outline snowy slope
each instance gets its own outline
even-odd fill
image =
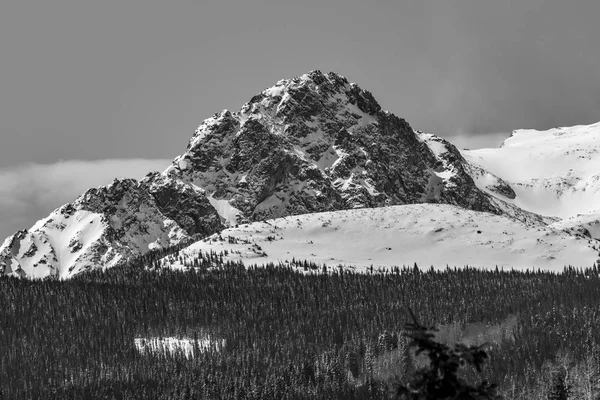
[[[203,191],[165,178],[157,174],[149,174],[142,182],[131,179],[115,180],[109,185],[89,190],[72,203],[60,207],[48,217],[39,221],[30,230],[23,230],[6,239],[0,248],[0,273],[33,278],[52,276],[67,278],[89,268],[109,268],[131,257],[143,254],[153,249],[169,247],[197,233],[213,233],[221,228],[218,215],[211,206]]]
[[[70,214],[57,210],[49,217],[40,221],[31,229],[31,233],[22,232],[20,240],[13,240],[13,245],[11,251],[10,273],[23,274],[33,278],[42,278],[52,274],[64,276],[87,262],[92,262],[89,258],[91,254],[90,249],[103,235],[106,227],[101,215],[86,211],[76,211]],[[112,259],[104,258],[107,264],[118,261],[118,256]],[[9,247],[10,237],[3,246]]]
[[[515,131],[500,148],[462,151],[463,156],[471,163],[482,168],[490,174],[475,180],[477,185],[484,190],[489,190],[486,185],[498,178],[508,183],[515,193],[515,197],[507,201],[521,208],[538,214],[562,218],[569,218],[581,214],[586,214],[600,211],[600,123],[595,124],[551,129],[546,131],[526,130]]]
[[[503,144],[500,148],[461,151],[468,164],[467,169],[478,187],[482,190],[502,201],[524,210],[554,219],[544,219],[553,227],[586,233],[593,238],[600,238],[599,220],[600,216],[600,122],[596,124],[557,128],[544,131],[530,130],[516,130]]]
[[[138,202],[134,218],[127,221],[127,229],[122,229],[124,223],[118,215],[129,211],[115,209],[112,215],[88,211],[82,205],[85,195],[74,203],[63,206],[56,210],[48,217],[38,222],[29,231],[23,231],[7,239],[0,249],[0,257],[9,261],[6,266],[5,274],[41,278],[54,275],[64,279],[90,267],[110,267],[115,265],[125,257],[145,252],[155,247],[166,246],[188,237],[187,233],[180,228],[175,222],[164,217],[151,202]],[[128,200],[124,199],[121,204],[128,205]]]
[[[411,266],[416,262],[420,267],[470,266],[488,268],[539,268],[548,270],[561,271],[564,265],[591,266],[599,257],[600,241],[572,235],[551,228],[528,225],[503,216],[469,210],[449,205],[418,204],[368,209],[360,209],[293,216],[248,224],[228,229],[217,235],[198,242],[179,252],[182,257],[192,257],[200,252],[228,250],[227,260],[240,260],[246,265],[284,262],[304,259],[329,266],[346,265],[363,271],[371,265],[375,267]],[[180,264],[172,257],[164,260],[165,264],[175,268],[182,268]]]
[[[552,223],[550,226],[557,229],[576,231],[590,236],[591,238],[600,239],[600,211],[584,214],[580,214]]]

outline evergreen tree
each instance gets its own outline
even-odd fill
[[[394,391],[397,398],[409,400],[469,400],[500,399],[496,392],[497,385],[483,381],[477,385],[473,385],[460,378],[458,374],[460,368],[467,365],[473,366],[479,373],[488,355],[481,347],[458,344],[453,348],[434,340],[434,334],[435,328],[427,328],[419,323],[413,312],[409,310],[413,322],[406,324],[406,336],[411,340],[411,346],[416,348],[416,355],[424,353],[430,362],[424,367],[417,369],[407,383],[396,381]]]
[[[572,388],[567,382],[566,373],[562,371],[559,371],[553,374],[552,383],[550,390],[548,394],[548,400],[569,400],[572,392]]]

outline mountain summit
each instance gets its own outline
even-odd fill
[[[338,74],[313,71],[299,77],[284,80],[254,96],[236,112],[225,110],[205,120],[196,130],[185,151],[163,173],[151,173],[141,180],[116,180],[108,186],[89,190],[72,203],[61,207],[29,229],[21,231],[6,239],[0,250],[0,273],[34,277],[54,276],[67,277],[90,268],[113,266],[154,249],[167,247],[241,223],[308,213],[422,203],[445,203],[472,210],[506,215],[529,223],[544,224],[558,220],[541,216],[520,207],[517,194],[499,171],[490,172],[474,153],[462,153],[447,141],[433,135],[413,130],[406,121],[381,108],[372,94]]]
[[[191,140],[185,153],[174,160],[173,165],[164,172],[166,176],[203,188],[213,199],[226,200],[245,219],[253,220],[323,211],[413,203],[430,202],[450,203],[477,210],[494,211],[494,207],[476,186],[462,167],[462,157],[454,147],[443,141],[426,140],[414,131],[405,120],[383,110],[371,94],[336,73],[323,74],[318,70],[293,79],[281,81],[255,96],[237,112],[222,111],[202,123]],[[442,156],[440,149],[444,148],[450,154]]]

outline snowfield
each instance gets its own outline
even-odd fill
[[[228,252],[224,260],[241,261],[246,265],[284,264],[292,260],[306,260],[333,267],[341,264],[363,272],[372,265],[376,269],[418,264],[422,268],[437,268],[470,266],[481,268],[527,269],[536,268],[561,272],[566,264],[588,268],[598,259],[600,241],[581,236],[571,235],[553,228],[525,224],[507,217],[463,209],[452,205],[418,204],[369,209],[360,209],[293,216],[248,224],[228,229],[183,249],[178,255],[164,259],[165,265],[175,268],[184,268],[178,257],[191,258],[201,252]]]
[[[106,227],[101,215],[86,211],[77,211],[72,215],[65,216],[56,211],[49,217],[39,221],[32,227],[30,232],[21,234],[21,240],[13,243],[10,268],[13,273],[34,278],[42,278],[55,274],[62,278],[79,271],[83,266],[94,262],[92,253],[94,248],[104,235]],[[5,241],[1,248],[10,248],[12,236]],[[116,255],[109,263],[106,259],[107,266],[111,266],[121,258]]]
[[[517,194],[514,200],[503,199],[525,210],[547,216],[558,217],[562,219],[574,217],[578,214],[591,214],[600,212],[600,122],[595,124],[551,129],[546,131],[526,130],[517,130],[498,148],[474,150],[463,150],[462,155],[469,162],[506,181]],[[485,191],[485,179],[475,179],[479,187]],[[494,178],[490,175],[485,178],[489,181]]]
[[[161,337],[135,338],[134,343],[136,350],[142,354],[174,354],[181,353],[187,358],[193,358],[197,352],[206,352],[212,350],[219,351],[225,344],[225,339],[216,339],[209,336],[205,336],[195,340],[191,338]]]

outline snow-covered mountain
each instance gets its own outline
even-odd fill
[[[481,168],[482,174],[471,173],[477,186],[490,194],[495,195],[490,189],[499,182],[511,188],[515,195],[503,200],[522,209],[539,215],[552,217],[556,220],[553,225],[559,229],[575,229],[586,230],[593,238],[600,238],[600,123],[590,125],[558,128],[545,131],[527,130],[516,130],[503,144],[500,148],[462,151],[463,157],[473,166]]]
[[[39,278],[54,275],[64,278],[90,268],[106,268],[155,248],[168,247],[195,235],[205,235],[222,229],[221,221],[216,211],[211,205],[203,190],[169,178],[156,173],[148,174],[140,183],[132,179],[115,180],[108,186],[88,190],[76,200],[57,209],[46,218],[39,221],[29,230],[23,230],[6,239],[0,248],[0,270],[7,274]]]
[[[251,220],[322,211],[412,203],[429,202],[449,203],[476,210],[497,211],[486,195],[478,189],[462,166],[464,161],[459,151],[446,141],[446,153],[440,154],[438,142],[425,140],[410,127],[408,123],[389,112],[383,111],[371,94],[336,73],[323,74],[318,70],[293,79],[284,80],[256,95],[237,112],[223,111],[204,121],[196,131],[185,153],[177,158],[163,174],[203,188],[215,199],[226,202],[240,212],[244,219]]]
[[[75,201],[60,208],[28,230],[20,231],[8,238],[0,248],[0,273],[37,277],[52,275],[67,277],[88,268],[112,266],[153,249],[171,246],[196,235],[209,235],[228,226],[280,217],[317,213],[368,208],[402,225],[412,212],[425,218],[425,211],[433,213],[446,231],[459,236],[453,209],[440,206],[393,208],[382,207],[419,203],[450,204],[460,209],[483,212],[469,214],[468,218],[479,218],[505,230],[513,223],[542,230],[550,229],[561,237],[554,245],[575,241],[562,230],[581,235],[597,234],[588,218],[578,219],[577,212],[593,215],[593,195],[600,159],[591,151],[583,162],[578,147],[590,149],[599,130],[589,126],[590,137],[579,142],[580,135],[567,130],[555,142],[542,133],[517,132],[499,149],[463,151],[435,135],[414,131],[406,121],[382,109],[371,94],[338,74],[313,71],[296,78],[283,80],[253,97],[238,112],[223,111],[204,121],[195,132],[185,151],[163,173],[152,173],[141,180],[117,180],[108,186],[89,190]],[[548,193],[562,198],[550,206],[539,200]],[[342,224],[336,232],[342,239],[344,230],[354,228]],[[460,265],[469,263],[468,248]],[[522,174],[513,172],[512,168],[527,169]],[[572,200],[579,204],[565,212]],[[532,138],[540,136],[539,143],[530,143]],[[398,240],[408,240],[409,236],[398,236]],[[541,145],[545,152],[535,153]],[[575,218],[566,223],[564,217]],[[533,246],[536,252],[544,247]]]

